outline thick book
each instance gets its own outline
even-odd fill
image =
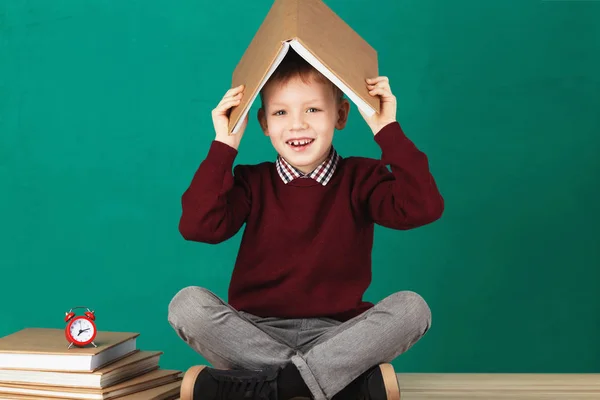
[[[179,399],[180,394],[181,380],[180,380],[136,393],[118,398],[120,400],[170,400]]]
[[[180,380],[167,384],[162,385],[154,388],[118,398],[120,400],[172,400],[179,399],[180,394],[181,380]]]
[[[181,381],[182,377],[181,371],[173,370],[165,370],[159,369],[106,388],[98,389],[93,389],[66,387],[19,385],[0,383],[0,398],[5,395],[14,395],[35,396],[46,399],[54,399],[52,398],[68,399],[108,400],[137,393],[164,385]]]
[[[135,393],[117,398],[120,400],[174,400],[179,399],[181,383],[181,381],[174,381],[176,382],[169,383]],[[42,397],[12,394],[4,394],[0,393],[0,400],[40,400]]]
[[[97,347],[90,346],[82,348],[74,347],[68,348],[69,342],[66,340],[64,330],[49,328],[27,328],[4,337],[0,338],[0,369],[25,369],[55,371],[93,371],[119,359],[135,351],[137,338],[140,333],[99,331],[94,341]]]
[[[232,76],[232,87],[245,85],[244,95],[240,104],[232,108],[230,116],[229,133],[236,134],[243,121],[260,91],[291,48],[301,56],[345,93],[356,106],[368,116],[380,111],[379,97],[370,96],[365,79],[378,77],[378,58],[376,50],[321,0],[275,0],[266,16],[237,65]]]
[[[45,371],[31,370],[7,369],[0,369],[0,383],[35,385],[60,386],[87,388],[103,388],[108,387],[159,368],[159,358],[164,353],[157,351],[137,351],[115,362],[109,364],[92,372]]]

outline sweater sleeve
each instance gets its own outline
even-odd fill
[[[225,241],[237,233],[245,221],[250,210],[251,198],[250,186],[244,168],[238,165],[234,170],[235,176],[232,170],[233,163],[237,154],[237,150],[221,142],[213,141],[210,147],[206,158],[200,165],[194,175],[190,185],[181,197],[182,213],[179,224],[179,231],[186,240],[215,244]]]
[[[366,183],[368,211],[373,222],[389,228],[404,230],[426,225],[440,218],[444,208],[444,202],[429,168],[427,156],[417,148],[411,140],[405,135],[398,122],[393,122],[381,129],[375,136],[375,140],[382,150],[381,160],[379,164],[367,179]],[[388,169],[386,165],[390,165],[391,173]]]

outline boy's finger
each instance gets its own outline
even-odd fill
[[[374,84],[383,81],[389,82],[389,81],[388,77],[384,76],[378,76],[380,77],[371,78],[367,78],[367,83],[371,83]]]
[[[233,98],[240,98],[242,97],[242,93],[238,93],[236,94],[232,94],[227,96],[222,99],[225,100],[225,101]]]
[[[219,110],[221,111],[225,111],[232,107],[234,105],[239,104],[240,100],[230,100],[226,102],[225,102],[218,107]]]
[[[215,110],[218,115],[222,115],[225,114],[228,109],[231,108],[231,105],[224,103],[215,109]]]
[[[237,103],[240,102],[240,99],[231,99],[225,102],[223,102],[222,107],[226,107],[231,104],[233,103]]]
[[[376,84],[370,84],[367,86],[371,89],[377,87],[383,88],[386,89],[390,89],[390,87],[388,83],[384,81],[381,81]]]
[[[387,95],[391,95],[391,92],[384,88],[377,87],[369,91],[369,93],[374,94]]]
[[[242,91],[244,89],[244,85],[240,85],[231,89],[233,93],[237,93]]]
[[[225,97],[229,95],[234,94],[240,92],[244,89],[244,85],[239,85],[239,86],[232,88],[228,89],[224,96]]]
[[[223,103],[224,102],[228,101],[232,99],[235,99],[243,97],[241,93],[240,93],[236,95],[229,95],[224,97],[219,103],[219,105]]]

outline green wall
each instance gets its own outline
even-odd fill
[[[380,52],[380,75],[388,75],[399,103],[398,118],[411,139],[430,156],[431,167],[446,201],[446,213],[436,223],[407,233],[377,228],[374,252],[374,281],[365,298],[374,302],[398,290],[417,290],[429,303],[433,313],[432,330],[393,364],[401,371],[446,372],[600,372],[600,237],[597,230],[600,223],[600,2],[520,0],[382,0],[326,0],[327,4]],[[270,1],[222,0],[141,1],[0,0],[0,336],[28,326],[62,328],[64,312],[77,304],[95,308],[101,330],[140,331],[140,348],[164,350],[162,367],[182,369],[203,361],[179,339],[167,322],[167,303],[180,288],[190,285],[206,286],[224,298],[241,234],[218,246],[186,242],[179,234],[180,198],[214,137],[210,112],[229,86],[232,71],[270,6]],[[348,128],[338,133],[334,143],[342,155],[380,156],[372,135],[353,104]],[[275,159],[274,151],[259,129],[254,109],[236,163],[251,163]]]

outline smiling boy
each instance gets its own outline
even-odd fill
[[[428,224],[441,217],[445,205],[429,169],[427,157],[407,138],[396,119],[396,99],[385,76],[365,81],[371,95],[380,97],[381,111],[370,117],[362,114],[382,152],[381,159],[339,156],[332,143],[334,132],[345,128],[350,106],[340,90],[291,50],[261,92],[262,106],[257,114],[260,126],[278,154],[275,160],[252,165],[233,165],[247,122],[247,116],[239,133],[228,135],[229,110],[240,103],[244,87],[230,88],[212,113],[216,137],[182,197],[181,235],[188,240],[216,244],[228,240],[246,224],[230,282],[228,303],[204,287],[192,286],[180,290],[169,304],[169,322],[180,337],[214,366],[191,366],[182,382],[181,399],[286,399],[301,397],[320,399],[400,399],[400,392],[391,361],[406,351],[430,329],[432,313],[422,296],[410,291],[395,292],[373,305],[361,298],[371,282],[371,254],[375,224],[403,231]]]

